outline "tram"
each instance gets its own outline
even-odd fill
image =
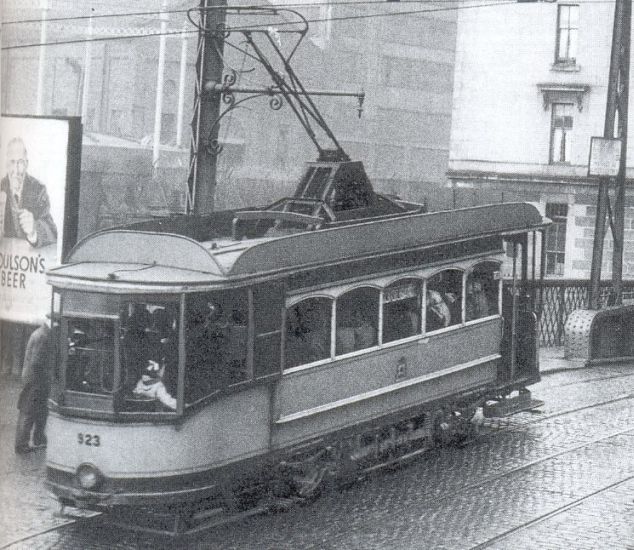
[[[310,162],[294,196],[264,208],[156,220],[96,233],[79,242],[62,265],[48,272],[56,324],[56,364],[48,427],[47,486],[63,505],[100,510],[133,506],[175,506],[192,510],[202,502],[219,502],[228,509],[264,493],[312,497],[330,476],[344,477],[461,437],[478,406],[495,415],[534,407],[528,387],[538,380],[536,297],[527,283],[539,273],[540,242],[548,222],[531,203],[508,203],[429,213],[422,206],[373,192],[360,163],[345,161]],[[511,283],[503,285],[502,272],[511,272]]]

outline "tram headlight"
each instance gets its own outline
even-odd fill
[[[88,490],[97,488],[101,482],[103,477],[101,473],[94,465],[85,463],[79,466],[76,472],[76,476],[80,486],[84,489]]]

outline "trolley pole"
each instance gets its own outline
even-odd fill
[[[614,204],[610,209],[609,178],[600,178],[599,185],[589,295],[589,309],[600,309],[600,285],[605,233],[605,218],[608,214],[613,239],[612,276],[612,289],[609,300],[609,305],[620,305],[622,301],[622,274],[624,239],[625,194],[627,155],[627,123],[628,111],[632,0],[616,0],[615,9],[604,131],[604,138],[618,137],[621,142],[621,154],[618,174],[616,178]],[[617,135],[615,137],[615,125],[618,121]]]
[[[221,94],[205,93],[202,88],[202,83],[209,81],[221,82],[223,73],[224,30],[226,14],[223,8],[227,5],[226,0],[200,0],[201,10],[197,67],[197,84],[194,114],[192,125],[192,168],[189,181],[190,203],[187,210],[195,214],[204,214],[213,212],[217,170],[217,156],[214,147],[218,139],[218,125],[213,125],[219,115]]]

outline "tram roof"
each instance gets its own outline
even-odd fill
[[[208,283],[223,280],[236,280],[339,263],[344,261],[382,256],[456,241],[472,239],[489,235],[523,232],[538,228],[548,223],[533,205],[526,203],[508,203],[364,221],[335,228],[237,241],[228,236],[206,241],[198,241],[182,234],[128,230],[108,230],[91,235],[79,242],[70,253],[65,264],[49,271],[49,280],[55,284],[64,279],[155,285],[182,285]]]

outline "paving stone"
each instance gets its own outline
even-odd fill
[[[12,451],[17,384],[0,386],[0,497],[5,505],[0,516],[0,548],[12,541],[11,549],[159,549],[163,548],[288,550],[305,549],[407,549],[465,550],[506,534],[490,547],[500,550],[533,550],[634,549],[634,479],[602,491],[606,486],[634,475],[634,432],[596,441],[621,430],[634,429],[634,399],[624,399],[597,407],[563,414],[559,413],[634,393],[634,372],[622,367],[593,369],[576,369],[548,374],[532,389],[535,396],[546,401],[543,415],[523,413],[508,419],[482,420],[477,441],[463,448],[436,449],[403,469],[377,474],[343,491],[327,493],[310,505],[293,507],[288,513],[251,518],[241,523],[218,528],[180,543],[111,527],[100,519],[56,529],[65,521],[54,516],[55,502],[48,498],[42,484],[44,463],[42,453],[19,459]],[[528,520],[536,522],[521,529]],[[36,535],[47,529],[55,529],[45,534]]]

